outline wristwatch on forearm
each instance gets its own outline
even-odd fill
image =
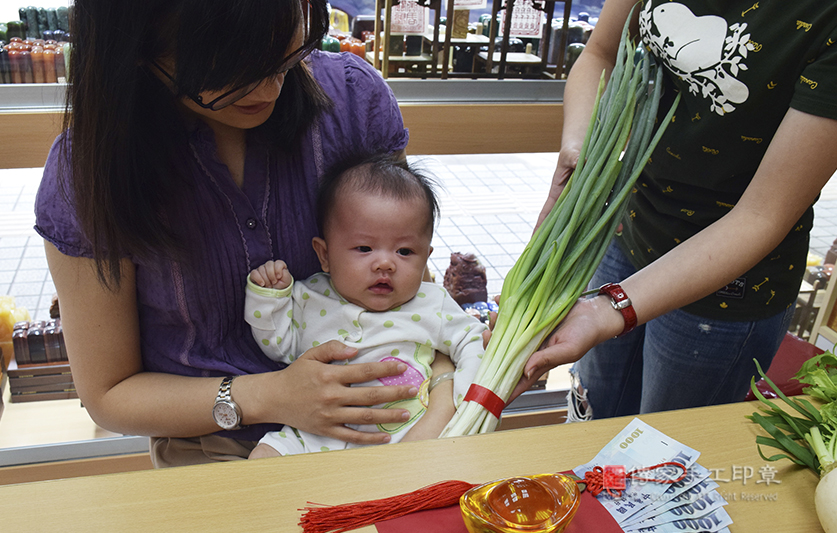
[[[234,376],[227,376],[222,381],[215,402],[212,413],[214,419],[221,429],[226,430],[235,430],[241,428],[242,417],[240,408],[233,400],[231,394],[231,388]]]
[[[638,322],[636,313],[633,307],[632,302],[620,285],[615,283],[609,283],[600,287],[598,294],[610,296],[612,307],[617,310],[622,314],[625,324],[623,330],[617,337],[620,337],[630,332],[636,327]]]

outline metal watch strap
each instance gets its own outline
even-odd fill
[[[224,430],[234,430],[241,429],[241,425],[242,417],[240,409],[232,398],[231,391],[231,387],[235,376],[227,376],[222,379],[213,409],[213,416],[217,424]]]
[[[637,325],[637,316],[630,299],[620,285],[615,283],[608,283],[599,288],[598,294],[602,295],[606,295],[610,297],[612,306],[622,314],[624,319],[625,325],[621,333],[617,337],[625,335],[633,330]]]
[[[231,387],[234,377],[235,376],[226,376],[222,380],[216,400],[216,403],[222,401],[231,401]]]

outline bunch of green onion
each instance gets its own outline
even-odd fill
[[[621,219],[626,201],[641,171],[674,113],[679,101],[679,95],[652,139],[662,85],[663,70],[644,49],[636,51],[636,45],[629,39],[627,23],[622,34],[616,62],[605,90],[605,73],[601,77],[589,127],[580,152],[578,163],[563,192],[548,216],[537,230],[504,281],[497,320],[474,383],[490,389],[506,403],[521,376],[525,363],[566,315],[589,283]],[[497,427],[498,419],[477,402],[467,401],[461,404],[453,418],[442,433],[442,437],[491,432]]]
[[[837,532],[837,478],[837,404],[837,357],[830,351],[806,360],[794,378],[805,385],[803,392],[818,400],[819,408],[804,398],[789,398],[765,374],[758,362],[754,360],[760,375],[784,404],[770,401],[756,386],[755,377],[751,381],[751,390],[759,401],[760,412],[755,412],[747,418],[760,425],[771,437],[760,435],[756,437],[759,455],[765,460],[772,461],[787,459],[801,466],[807,467],[820,476],[815,493],[815,507],[821,524],[826,533]],[[766,457],[760,446],[767,446],[785,452]],[[793,416],[794,411],[803,417]]]
[[[837,358],[829,351],[805,361],[795,378],[806,386],[803,391],[824,403],[818,408],[803,398],[788,398],[765,374],[758,362],[754,360],[759,373],[781,401],[805,417],[803,418],[793,416],[773,403],[756,387],[755,378],[751,379],[751,389],[761,404],[762,413],[755,412],[747,418],[757,423],[769,433],[772,437],[757,436],[756,440],[762,458],[769,461],[788,459],[801,466],[805,466],[819,474],[827,474],[837,466]],[[761,445],[777,448],[787,453],[767,457],[762,453]]]

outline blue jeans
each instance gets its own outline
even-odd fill
[[[748,391],[751,377],[757,374],[754,358],[767,370],[787,331],[794,309],[790,305],[787,310],[769,318],[751,322],[736,322],[706,319],[678,309],[651,321],[625,336],[607,341],[595,347],[574,365],[571,372],[585,390],[593,418],[603,418],[742,401]],[[637,271],[615,243],[611,244],[589,286],[597,287],[609,282],[619,282]],[[578,398],[570,394],[579,413],[585,413],[585,407],[578,405]]]

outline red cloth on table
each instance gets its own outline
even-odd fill
[[[425,533],[468,533],[463,521],[459,506],[455,505],[443,508],[417,512],[400,518],[377,523],[376,527],[379,533],[414,533],[418,531]],[[587,490],[581,494],[580,505],[578,511],[564,532],[569,533],[584,533],[588,532],[605,533],[623,533],[615,520],[601,504],[596,497],[592,496]],[[563,472],[569,474],[572,472]]]
[[[793,396],[801,394],[805,385],[795,379],[795,375],[800,369],[803,363],[811,358],[825,351],[790,333],[786,334],[770,366],[765,373],[786,396]],[[768,398],[777,398],[778,396],[762,377],[756,383],[757,389]],[[750,389],[745,400],[752,401],[757,399]]]

